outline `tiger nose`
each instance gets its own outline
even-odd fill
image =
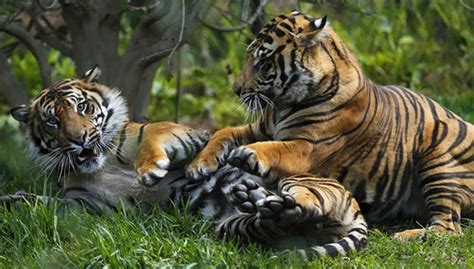
[[[81,134],[76,134],[69,137],[68,138],[69,141],[75,144],[80,145],[84,145],[85,142],[87,138],[87,131],[83,130],[85,131]]]

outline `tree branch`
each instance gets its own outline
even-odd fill
[[[49,86],[51,82],[51,66],[48,61],[48,58],[46,52],[39,41],[35,39],[22,27],[16,23],[12,23],[12,24],[1,26],[0,30],[5,32],[17,39],[29,49],[35,58],[37,62],[42,83],[42,86],[45,88]]]
[[[254,14],[246,21],[236,26],[232,27],[223,27],[215,25],[211,23],[209,23],[203,18],[199,17],[200,22],[205,26],[211,29],[222,32],[226,32],[239,31],[244,29],[249,26],[253,24],[263,12],[265,6],[268,0],[262,0],[260,4],[257,8]]]
[[[61,54],[71,57],[72,51],[72,45],[69,43],[61,40],[55,35],[53,31],[49,32],[45,30],[38,17],[36,17],[34,13],[33,15],[30,11],[29,13],[32,21],[38,34],[37,35],[38,39],[39,39],[47,44],[51,47],[61,52]],[[46,22],[47,24],[50,22]]]
[[[139,64],[146,68],[156,62],[159,61],[168,55],[173,51],[173,48],[166,48],[168,49],[163,49],[152,54],[148,56],[144,57],[139,60]]]

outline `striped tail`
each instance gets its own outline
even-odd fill
[[[328,256],[332,257],[341,256],[347,256],[351,252],[357,252],[363,249],[367,244],[367,239],[368,229],[365,221],[362,217],[359,219],[355,220],[348,232],[348,234],[336,242],[327,244],[320,246],[314,246],[309,248],[303,249],[297,249],[298,253],[305,259],[311,259],[318,256]]]

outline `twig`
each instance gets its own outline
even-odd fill
[[[238,31],[243,29],[254,23],[262,13],[265,5],[266,5],[267,1],[268,0],[262,0],[255,13],[248,20],[244,22],[239,25],[232,27],[223,27],[219,26],[206,22],[204,18],[199,17],[199,19],[203,25],[211,29],[219,31],[224,32]]]
[[[466,8],[471,11],[474,11],[474,8],[463,2],[465,1],[461,0],[460,1],[460,3]]]
[[[139,64],[143,66],[145,68],[159,60],[160,60],[174,50],[171,48],[167,48],[169,49],[164,49],[150,55],[146,57],[144,57],[139,60]]]

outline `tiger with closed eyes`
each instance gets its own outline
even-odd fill
[[[286,249],[296,247],[303,256],[348,254],[350,250],[359,250],[366,244],[367,226],[357,204],[350,194],[337,181],[319,180],[319,186],[314,185],[314,191],[329,200],[332,193],[340,194],[318,210],[327,217],[315,221],[295,203],[291,193],[312,176],[306,175],[294,177],[292,182],[283,188],[287,191],[276,195],[270,188],[266,189],[255,184],[260,179],[229,166],[221,168],[217,174],[205,182],[191,182],[186,178],[184,167],[197,153],[206,142],[209,136],[206,132],[167,122],[142,124],[130,121],[127,116],[127,110],[124,100],[116,89],[112,89],[97,82],[101,70],[95,66],[81,78],[63,80],[44,90],[28,105],[12,109],[13,118],[25,124],[28,152],[45,170],[58,172],[62,196],[58,199],[21,193],[0,197],[0,202],[11,206],[24,199],[30,199],[48,204],[59,203],[60,210],[83,208],[93,214],[106,214],[117,210],[119,204],[129,208],[138,207],[145,211],[156,204],[166,208],[174,204],[182,207],[181,201],[189,200],[190,212],[200,212],[204,217],[214,220],[217,233],[223,237],[239,237],[244,241],[257,242],[267,246]],[[288,218],[297,218],[296,222],[288,222]],[[281,227],[293,227],[282,231]],[[299,242],[309,242],[306,244],[295,244]]]
[[[316,19],[299,12],[288,14],[278,16],[264,27],[247,49],[246,60],[240,75],[234,86],[234,91],[253,112],[261,112],[261,116],[253,123],[245,126],[225,128],[215,133],[205,147],[188,167],[189,178],[199,179],[210,175],[226,162],[232,165],[262,178],[266,185],[278,184],[282,187],[294,174],[311,173],[321,178],[335,179],[347,188],[361,205],[363,213],[369,222],[396,223],[409,217],[428,221],[429,228],[435,231],[461,234],[460,217],[474,217],[474,126],[427,97],[406,88],[395,86],[382,86],[374,83],[364,75],[356,59],[327,22],[325,17]],[[312,203],[311,186],[303,186],[292,196],[303,210],[319,206]],[[426,229],[410,229],[395,234],[396,238],[404,240],[419,237]]]

